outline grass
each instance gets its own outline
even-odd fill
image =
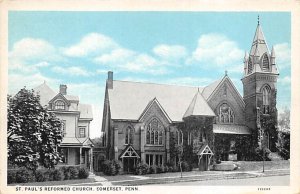
[[[261,161],[238,161],[237,164],[240,168],[236,171],[257,171],[262,170],[263,166],[263,162]],[[287,160],[281,160],[279,161],[265,161],[265,170],[286,169],[289,169],[290,167],[290,162]]]

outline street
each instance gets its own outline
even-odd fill
[[[290,175],[285,175],[283,176],[279,176],[261,177],[242,179],[232,179],[214,180],[202,181],[182,182],[171,183],[154,185],[152,184],[148,186],[195,186],[199,185],[206,186],[213,186],[211,185],[220,186],[229,186],[233,185],[240,186],[288,186],[290,183]]]

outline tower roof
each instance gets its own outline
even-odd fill
[[[269,52],[269,51],[264,35],[260,24],[258,23],[255,33],[250,53],[250,56],[257,56],[262,57],[260,56],[267,52],[268,54]]]
[[[184,118],[190,116],[215,116],[214,112],[212,110],[200,93],[199,90],[198,90],[184,115]]]

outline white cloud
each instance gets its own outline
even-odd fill
[[[275,54],[275,58],[278,69],[281,70],[287,68],[289,68],[291,65],[291,49],[288,43],[282,43],[280,44],[274,45]]]
[[[67,56],[72,57],[84,57],[92,54],[96,55],[104,51],[110,50],[114,48],[118,47],[118,44],[113,40],[109,37],[102,34],[96,33],[90,33],[85,36],[81,39],[79,43],[76,44],[69,47],[65,48],[62,49],[64,54]]]
[[[153,48],[153,52],[158,56],[164,59],[171,60],[175,60],[183,58],[187,56],[187,51],[185,47],[178,45],[170,45],[162,44]]]
[[[9,57],[11,58],[26,59],[31,60],[33,59],[48,58],[55,54],[56,50],[50,43],[42,39],[26,38],[24,38],[14,44],[11,52],[9,52]]]
[[[125,61],[132,57],[135,53],[136,52],[126,49],[122,48],[119,48],[112,50],[110,53],[101,55],[101,56],[95,58],[95,62],[102,64],[113,63],[120,63]]]
[[[233,64],[237,64],[239,62],[243,59],[243,52],[240,48],[239,50],[237,43],[229,39],[225,36],[221,34],[218,34],[213,33],[209,34],[206,34],[201,36],[198,41],[198,45],[196,49],[192,54],[192,56],[187,62],[189,63],[202,62],[206,64],[210,69],[213,65],[218,67],[226,65],[228,67]]]
[[[74,66],[70,67],[66,67],[54,66],[53,68],[52,66],[52,71],[56,72],[57,73],[66,75],[75,76],[89,76],[92,74],[83,68],[81,67],[76,67]]]

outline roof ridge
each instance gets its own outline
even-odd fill
[[[134,83],[141,84],[145,84],[160,85],[170,86],[183,87],[198,88],[204,89],[207,86],[195,86],[185,85],[181,85],[166,83],[159,83],[147,82],[135,81],[119,80],[114,80],[112,81],[123,82]]]

